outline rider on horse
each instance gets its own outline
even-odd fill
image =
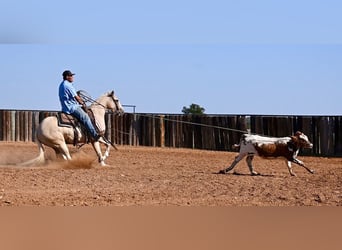
[[[62,75],[63,75],[63,80],[59,87],[59,98],[62,108],[62,112],[69,114],[77,118],[80,122],[87,130],[94,141],[98,141],[100,137],[92,123],[87,113],[85,112],[86,108],[85,102],[83,100],[77,93],[72,83],[74,81],[73,77],[75,74],[68,70],[65,70]]]

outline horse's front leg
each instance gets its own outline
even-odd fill
[[[95,141],[97,142],[93,142],[92,144],[95,151],[98,157],[98,160],[102,167],[103,166],[109,166],[104,162],[106,158],[106,157],[102,155],[101,149],[99,141]]]
[[[106,149],[104,153],[104,159],[107,159],[109,157],[110,153],[110,148],[111,144],[107,142],[101,137],[99,140],[99,142],[105,145],[106,147]]]

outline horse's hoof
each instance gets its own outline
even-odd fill
[[[224,170],[221,170],[217,173],[220,174],[225,174],[228,173]]]
[[[108,158],[109,157],[109,153],[107,151],[104,155],[104,160]]]
[[[103,167],[105,167],[109,166],[109,165],[102,161],[101,163],[100,161],[100,165]]]

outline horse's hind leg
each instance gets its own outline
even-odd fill
[[[55,147],[54,148],[54,149],[56,153],[56,155],[62,155],[63,159],[66,160],[71,160],[71,156],[69,152],[68,148],[66,144],[62,144]]]

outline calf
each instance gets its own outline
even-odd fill
[[[254,155],[258,155],[265,158],[272,157],[284,157],[286,161],[289,172],[292,176],[296,176],[291,167],[291,162],[295,163],[303,167],[312,174],[314,171],[306,167],[303,162],[296,158],[298,154],[300,148],[312,148],[312,144],[304,133],[297,131],[294,136],[288,137],[284,137],[280,138],[259,136],[258,135],[244,134],[242,137],[239,145],[235,145],[235,147],[240,148],[239,154],[228,168],[220,171],[219,173],[223,174],[227,173],[235,167],[237,163],[247,156],[246,160],[250,171],[252,175],[258,175],[258,173],[253,169],[252,162]]]

